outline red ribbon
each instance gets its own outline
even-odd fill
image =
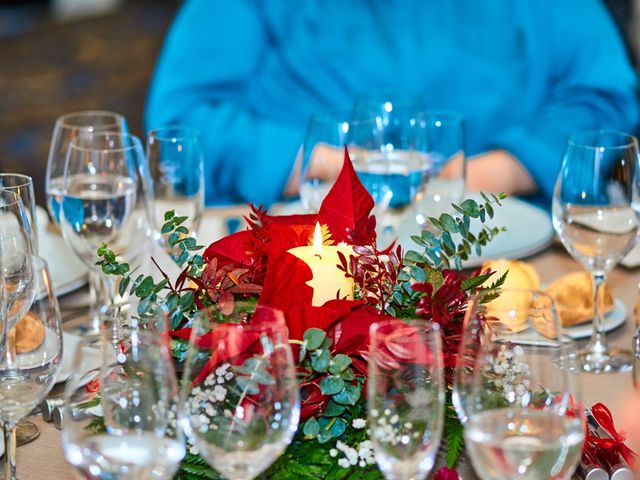
[[[625,438],[623,432],[618,432],[615,428],[612,414],[608,408],[603,403],[596,403],[591,410],[593,416],[601,427],[612,438],[600,438],[589,435],[588,443],[603,450],[608,454],[615,452],[621,456],[632,469],[634,467],[636,454],[624,443]]]

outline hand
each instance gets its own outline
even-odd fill
[[[467,164],[467,188],[471,190],[511,194],[524,194],[536,192],[538,188],[531,176],[515,157],[505,150],[494,150],[470,158]]]
[[[344,159],[344,149],[324,144],[316,144],[312,153],[310,163],[306,175],[307,178],[315,178],[327,181],[334,181],[338,176],[342,168]],[[295,164],[289,180],[284,192],[286,196],[291,196],[298,195],[301,181],[302,146],[298,152]]]

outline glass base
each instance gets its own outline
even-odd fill
[[[631,351],[623,349],[613,348],[598,353],[588,350],[583,349],[578,351],[577,359],[581,369],[585,372],[598,374],[603,373],[609,373],[626,372],[631,370],[633,366],[633,357]]]
[[[17,443],[18,447],[25,445],[37,439],[40,435],[40,431],[38,427],[32,422],[28,420],[23,419],[18,422],[16,435]]]

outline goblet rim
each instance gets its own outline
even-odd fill
[[[196,141],[201,138],[201,130],[188,125],[178,124],[168,124],[170,125],[165,125],[149,130],[148,135],[149,142],[152,139],[163,141],[170,141],[189,140]],[[182,132],[178,135],[161,135],[162,132],[166,132],[171,131]]]
[[[419,317],[405,318],[406,319],[393,317],[394,318],[388,318],[378,321],[372,323],[369,329],[370,336],[375,336],[381,327],[388,326],[396,325],[401,326],[425,327],[425,331],[430,332],[439,332],[441,329],[440,325],[430,320]]]
[[[91,131],[95,131],[95,125],[82,125],[70,123],[69,120],[75,117],[86,117],[90,116],[103,117],[111,117],[116,120],[111,124],[106,124],[105,126],[112,126],[116,127],[123,122],[126,121],[125,117],[121,114],[116,112],[105,110],[84,110],[78,111],[70,112],[60,116],[56,121],[56,124],[64,128],[71,129],[75,129]]]
[[[106,153],[121,153],[138,150],[142,150],[142,144],[140,138],[135,135],[123,132],[113,131],[97,131],[99,132],[83,133],[69,143],[69,151],[71,149],[83,152]],[[107,148],[100,148],[83,146],[78,143],[79,140],[90,138],[94,139],[98,137],[108,137],[110,136],[119,137],[130,141],[129,145],[123,147]]]
[[[34,185],[33,184],[33,178],[29,175],[18,173],[0,173],[0,189],[7,190],[11,190]],[[2,185],[1,178],[14,177],[24,180],[24,183],[13,185],[8,186]]]
[[[568,143],[570,146],[594,150],[598,150],[603,148],[608,150],[625,149],[634,146],[638,147],[638,139],[633,135],[623,131],[611,129],[591,129],[573,133],[569,136]],[[610,146],[599,145],[595,145],[577,140],[580,136],[593,135],[595,134],[602,134],[618,136],[627,140],[619,144]]]

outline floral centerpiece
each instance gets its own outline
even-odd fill
[[[151,276],[134,275],[106,247],[99,250],[103,271],[123,276],[119,286],[121,295],[128,291],[140,298],[138,311],[142,314],[158,301],[164,303],[170,312],[172,351],[178,370],[185,359],[193,317],[198,311],[215,305],[223,315],[239,310],[253,311],[260,304],[282,310],[296,354],[301,401],[301,424],[290,447],[264,474],[264,478],[289,479],[381,479],[367,435],[365,389],[370,325],[386,316],[428,319],[441,326],[446,381],[450,390],[462,328],[464,310],[471,295],[484,288],[498,288],[504,279],[490,279],[492,272],[477,270],[465,276],[460,265],[474,250],[478,252],[500,229],[483,225],[477,234],[470,232],[471,221],[486,222],[504,196],[482,196],[482,203],[469,199],[454,207],[459,216],[446,214],[430,219],[431,228],[412,238],[418,248],[406,252],[394,243],[383,249],[376,245],[376,218],[370,215],[375,203],[358,178],[345,149],[344,167],[317,214],[273,216],[260,208],[252,208],[247,229],[228,236],[208,246],[202,255],[196,253],[201,249],[182,224],[187,219],[168,211],[162,231],[183,271],[175,280],[164,275],[158,283]],[[435,477],[445,479],[458,478],[454,470],[463,445],[463,430],[453,409],[449,392],[443,434],[447,465]],[[193,449],[187,455],[178,474],[179,479],[220,478]],[[313,249],[323,251],[322,257],[333,259],[315,265]]]

